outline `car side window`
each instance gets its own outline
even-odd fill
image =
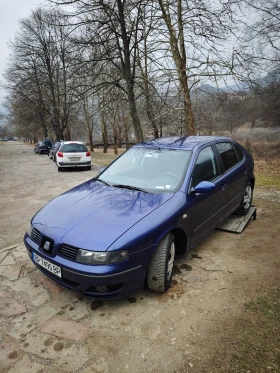
[[[234,144],[235,149],[238,157],[238,160],[241,161],[244,157],[243,151],[242,151],[238,145]]]
[[[239,162],[237,155],[234,148],[232,144],[228,142],[224,142],[222,143],[218,143],[217,142],[216,147],[221,157],[224,167],[225,171],[229,170],[231,168]]]
[[[199,184],[202,181],[211,181],[218,177],[219,173],[217,161],[214,152],[211,146],[208,147],[204,148],[199,154],[196,161],[193,172],[191,186],[192,188]]]

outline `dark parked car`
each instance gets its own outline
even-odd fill
[[[254,163],[251,155],[239,144],[227,137],[211,137],[195,136],[157,139],[136,145],[127,151],[104,170],[98,176],[64,193],[49,203],[34,216],[24,239],[25,245],[32,260],[39,269],[54,280],[68,288],[96,298],[107,298],[122,297],[141,289],[146,281],[149,288],[156,291],[165,292],[171,284],[174,259],[176,252],[181,254],[191,248],[235,211],[245,215],[250,209],[255,181],[253,169]]]
[[[51,160],[52,158],[55,163],[56,161],[56,154],[61,144],[61,142],[59,141],[54,144],[53,145],[50,149],[49,153],[49,157]]]
[[[46,140],[38,142],[35,146],[34,151],[35,153],[42,154],[49,154],[49,152],[52,146],[52,144],[50,140],[46,139]]]

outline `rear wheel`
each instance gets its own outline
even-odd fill
[[[173,265],[174,267],[175,249],[174,236],[171,232],[163,238],[156,248],[149,265],[147,276],[147,283],[149,288],[154,291],[163,292],[167,291],[171,284],[172,279]]]
[[[62,172],[63,171],[63,167],[57,166],[58,168],[58,172]]]
[[[238,211],[243,215],[246,215],[251,207],[253,195],[253,188],[251,182],[248,182],[245,188],[241,203]]]

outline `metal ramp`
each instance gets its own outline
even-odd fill
[[[234,214],[229,217],[220,225],[216,228],[216,229],[228,232],[233,233],[241,234],[251,219],[256,220],[256,207],[252,206],[251,207],[249,211],[245,216],[243,215]]]

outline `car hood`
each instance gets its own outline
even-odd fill
[[[35,216],[32,221],[33,226],[46,236],[54,239],[56,244],[62,243],[90,250],[103,251],[107,250],[112,243],[138,222],[171,198],[175,194],[152,194],[107,186],[99,182],[92,180],[80,185],[57,197],[40,210]]]

